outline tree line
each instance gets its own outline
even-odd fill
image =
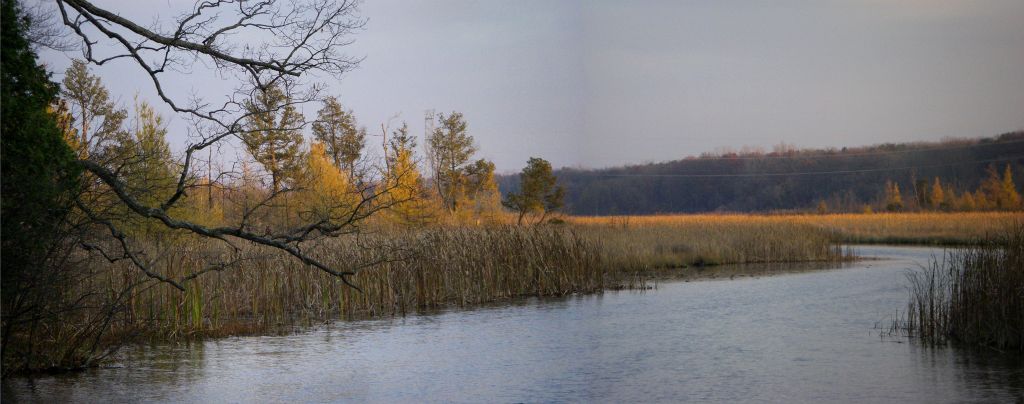
[[[1024,132],[1012,132],[988,138],[954,139],[939,142],[893,143],[870,146],[823,149],[799,149],[783,144],[768,152],[754,148],[738,151],[728,150],[666,162],[598,169],[562,168],[554,171],[565,190],[565,212],[578,215],[599,215],[681,213],[726,211],[737,212],[798,211],[861,212],[865,210],[884,211],[888,209],[890,183],[902,191],[902,210],[979,210],[1020,208],[1010,198],[999,196],[1008,192],[995,192],[994,170],[1003,188],[1020,189],[1019,177],[1011,175],[1024,169]],[[517,190],[519,181],[516,176],[499,176],[498,180],[502,190]],[[934,201],[936,177],[943,194],[941,202]]]

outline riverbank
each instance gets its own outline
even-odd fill
[[[233,249],[218,241],[157,240],[151,247],[162,254],[149,258],[150,268],[171,279],[182,280],[185,292],[149,277],[124,260],[111,263],[96,254],[77,257],[74,263],[92,274],[86,282],[70,285],[64,299],[82,299],[77,310],[61,315],[35,335],[12,335],[10,354],[30,356],[14,366],[26,369],[60,369],[99,364],[108,348],[132,341],[174,341],[269,333],[283,325],[320,323],[341,318],[375,318],[450,307],[467,307],[531,296],[559,296],[625,289],[646,289],[650,280],[671,273],[673,277],[736,276],[708,269],[722,264],[839,263],[856,259],[851,251],[841,247],[845,241],[865,239],[868,233],[877,240],[920,233],[919,240],[935,243],[957,231],[968,232],[954,239],[962,241],[1021,218],[1015,213],[960,213],[952,214],[808,215],[696,215],[591,218],[570,217],[562,224],[535,226],[440,226],[404,230],[367,228],[365,232],[302,247],[318,260],[338,270],[356,272],[344,280],[301,263],[278,251],[242,244]]]
[[[845,268],[729,281],[663,282],[654,290],[538,298],[517,298],[501,303],[366,320],[335,321],[284,335],[219,339],[176,344],[137,345],[126,348],[117,359],[121,368],[93,369],[70,376],[7,379],[4,384],[3,398],[28,402],[255,402],[421,402],[526,401],[659,402],[689,401],[712,402],[1012,402],[1024,392],[1022,362],[1011,356],[943,347],[930,348],[880,339],[872,325],[906,304],[905,272],[943,250],[934,248],[858,248],[863,254],[887,259],[845,263]]]

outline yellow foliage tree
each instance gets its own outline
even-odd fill
[[[931,188],[931,193],[930,198],[933,206],[940,209],[944,209],[948,208],[946,197],[944,190],[939,178],[935,176],[935,180],[933,185]]]
[[[466,183],[465,192],[460,196],[459,209],[456,217],[463,223],[478,224],[497,223],[502,220],[502,213],[501,196],[494,175],[495,167],[493,163],[484,159],[480,159],[466,169]]]
[[[891,181],[887,181],[886,186],[886,210],[891,211],[898,211],[902,210],[904,206],[898,184]]]
[[[413,226],[420,226],[431,222],[436,218],[437,208],[431,202],[422,178],[413,156],[413,150],[406,144],[393,144],[392,155],[388,157],[389,161],[385,184],[385,193],[380,200],[388,206],[384,217],[390,222],[402,225]]]
[[[1019,209],[1021,204],[1021,199],[1012,177],[1012,169],[1010,164],[1007,164],[1004,171],[1001,184],[1001,196],[999,209]]]
[[[323,143],[314,143],[311,147],[302,171],[301,179],[302,189],[298,198],[300,216],[305,221],[332,221],[345,220],[357,209],[360,198],[358,191],[349,180],[349,176],[334,165],[326,153]]]
[[[977,209],[977,205],[974,196],[971,192],[964,192],[960,199],[959,205],[959,209],[963,211],[972,211]]]
[[[975,192],[974,197],[975,206],[977,210],[986,210],[991,208],[991,203],[987,197],[985,192],[980,189]]]

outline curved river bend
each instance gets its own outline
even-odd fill
[[[905,273],[943,251],[929,248],[859,247],[860,255],[884,257],[882,261],[862,261],[839,269],[717,280],[661,282],[656,290],[638,292],[627,291],[561,299],[528,299],[498,306],[381,320],[342,322],[288,336],[232,338],[178,346],[139,347],[125,352],[124,368],[98,369],[73,375],[4,381],[3,401],[78,402],[423,402],[548,402],[577,401],[622,402],[689,401],[714,402],[1004,402],[1024,399],[1024,360],[1019,356],[920,346],[903,338],[881,338],[875,324],[886,322],[908,302]]]

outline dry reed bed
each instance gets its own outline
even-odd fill
[[[138,291],[118,320],[119,326],[173,338],[192,335],[223,335],[303,321],[316,321],[344,315],[362,317],[400,314],[430,308],[473,305],[524,296],[549,296],[598,292],[608,289],[644,287],[644,272],[658,268],[673,268],[696,264],[833,261],[849,258],[833,243],[828,233],[807,225],[735,222],[731,223],[712,222],[685,226],[555,226],[439,227],[413,231],[390,232],[331,240],[305,248],[322,261],[339,269],[354,269],[353,263],[376,263],[358,271],[351,279],[362,291],[346,287],[340,279],[300,264],[289,256],[254,246],[243,247],[246,259],[231,269],[208,273],[189,282],[185,294],[166,285],[152,284]],[[192,243],[178,242],[175,248],[165,248],[155,268],[176,279],[204,266],[209,257],[228,253],[213,242]],[[141,274],[121,265],[110,265],[111,290],[142,279]]]
[[[1008,224],[1024,221],[1024,212],[909,212],[902,213],[846,214],[777,214],[769,215],[735,214],[659,215],[645,216],[572,217],[567,219],[570,223],[587,226],[600,225],[627,225],[631,227],[649,227],[654,226],[704,228],[709,228],[747,225],[773,227],[779,226],[808,225],[833,234],[837,241],[848,243],[901,243],[924,244],[972,244],[987,234],[999,231]]]
[[[905,318],[895,320],[890,332],[904,332],[930,344],[952,342],[1001,350],[1024,351],[1024,226],[1018,225],[998,236],[990,238],[986,244],[956,249],[948,252],[942,261],[934,260],[929,267],[908,274],[910,285],[910,301]]]
[[[570,222],[586,237],[601,242],[608,260],[615,266],[638,270],[722,264],[827,261],[838,261],[853,258],[840,248],[833,233],[812,225],[771,219],[765,216],[731,215],[727,216],[703,215],[697,216],[622,217],[598,218],[571,218]]]
[[[402,314],[414,310],[454,305],[462,306],[508,299],[519,296],[546,296],[596,292],[618,285],[619,280],[596,244],[571,230],[551,227],[521,228],[508,226],[492,228],[439,228],[420,231],[333,240],[310,248],[321,261],[340,269],[352,269],[352,263],[375,263],[350,278],[362,291],[346,287],[340,279],[300,264],[290,257],[253,246],[243,253],[253,258],[232,269],[206,274],[188,283],[185,294],[162,284],[142,290],[131,302],[122,319],[125,325],[137,324],[166,336],[231,333],[242,322],[255,329],[306,319],[322,319],[339,316],[372,316]],[[164,257],[160,269],[172,276],[181,276],[204,265],[200,257],[211,255],[205,244],[184,247]],[[111,279],[118,279],[114,270]]]

